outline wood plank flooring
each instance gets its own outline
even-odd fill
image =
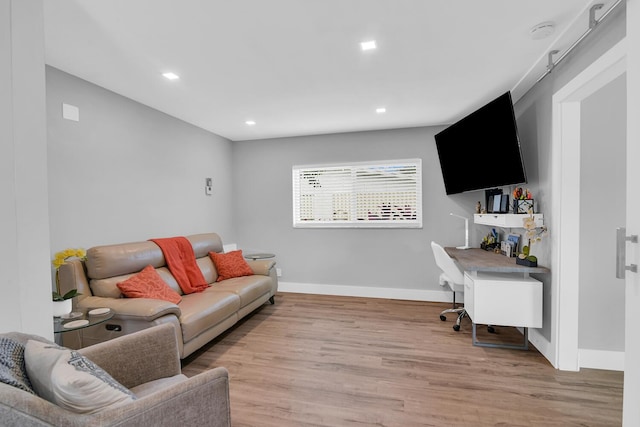
[[[437,303],[282,293],[277,295],[275,305],[265,305],[233,328],[183,361],[183,371],[188,377],[217,366],[224,366],[229,370],[232,423],[234,427],[247,426],[594,426],[621,426],[623,373],[584,369],[580,372],[557,371],[534,347],[528,351],[474,347],[471,343],[471,322],[466,318],[459,332],[452,331],[453,315],[445,322],[439,321],[439,312],[450,305]],[[484,328],[478,327],[479,339],[521,343],[522,337],[515,329],[498,327],[495,335],[488,334]]]

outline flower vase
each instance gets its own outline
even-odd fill
[[[59,317],[63,315],[67,314],[71,312],[73,307],[72,304],[72,299],[66,299],[68,300],[58,301],[53,301],[53,316],[55,317]]]
[[[530,267],[537,267],[537,261],[532,261],[525,258],[526,259],[522,259],[518,257],[516,257],[516,264],[525,266]]]

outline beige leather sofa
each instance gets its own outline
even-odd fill
[[[231,426],[228,371],[223,367],[216,367],[189,378],[181,373],[181,366],[174,337],[174,329],[167,325],[162,325],[79,350],[83,355],[103,369],[117,381],[136,395],[137,400],[115,407],[104,409],[92,414],[81,414],[63,408],[36,395],[7,384],[0,382],[0,425],[5,427],[56,426],[121,426],[196,426],[227,427]],[[30,339],[47,342],[43,338],[22,333],[12,332],[0,336],[25,344]]]
[[[82,345],[86,346],[164,323],[173,324],[177,333],[180,358],[185,358],[268,301],[273,304],[278,284],[273,260],[247,260],[255,275],[232,278],[216,282],[218,275],[208,252],[224,252],[221,238],[214,233],[185,236],[193,247],[197,263],[209,285],[206,291],[184,295],[168,268],[160,247],[150,241],[136,242],[93,247],[87,250],[87,261],[71,260],[59,268],[60,289],[63,293],[76,288],[82,295],[76,298],[75,307],[87,309],[108,307],[115,311],[115,316],[108,322],[82,330]],[[142,298],[124,298],[116,284],[143,270],[147,265],[152,265],[167,284],[182,296],[182,300],[177,304],[161,300]],[[63,333],[63,345],[73,348],[80,347],[76,341],[78,334]]]

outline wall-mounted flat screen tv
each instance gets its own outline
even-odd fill
[[[511,92],[507,92],[435,135],[435,140],[447,195],[477,190],[487,189],[526,183],[526,177],[511,96]]]

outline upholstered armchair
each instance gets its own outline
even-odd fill
[[[163,324],[82,349],[76,352],[67,351],[77,359],[88,360],[104,371],[128,393],[134,397],[91,413],[78,413],[30,392],[0,381],[0,425],[5,426],[158,426],[230,426],[229,382],[227,369],[221,367],[210,370],[189,378],[182,374],[174,327],[169,324]],[[7,376],[7,341],[14,349],[16,341],[25,345],[24,356],[26,366],[30,360],[29,348],[63,352],[53,344],[36,336],[13,332],[0,334],[4,346],[3,377]],[[33,378],[33,370],[27,366],[28,377],[34,386],[43,379]],[[44,374],[46,381],[51,375]]]

